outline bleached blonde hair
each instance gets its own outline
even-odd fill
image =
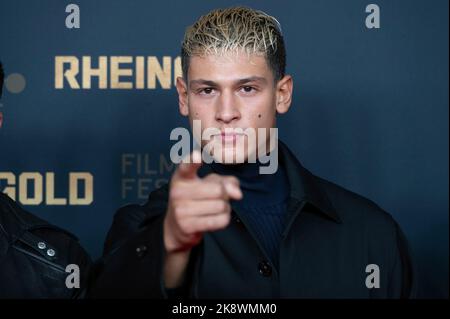
[[[255,10],[247,7],[231,7],[223,9],[216,9],[202,16],[192,25],[187,28],[184,37],[182,44],[182,66],[184,78],[187,78],[187,73],[189,66],[189,58],[193,56],[218,55],[233,53],[244,52],[248,54],[254,54],[266,56],[267,61],[273,72],[275,80],[279,80],[284,76],[286,59],[285,47],[280,24],[277,19],[259,10]]]

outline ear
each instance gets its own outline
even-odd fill
[[[188,116],[189,112],[188,105],[188,96],[187,85],[183,78],[184,77],[177,77],[176,82],[176,88],[178,93],[179,103],[179,110],[180,114],[184,116]]]
[[[282,79],[278,81],[276,89],[276,108],[277,112],[281,114],[285,113],[289,110],[292,100],[293,84],[293,80],[291,76],[289,75],[285,75]]]

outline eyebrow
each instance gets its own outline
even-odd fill
[[[235,80],[235,84],[240,85],[245,84],[251,82],[259,82],[263,84],[267,84],[267,80],[263,77],[255,76],[251,76],[251,77],[240,79],[236,81]],[[191,87],[194,85],[205,85],[215,87],[220,86],[215,82],[210,80],[202,79],[197,79],[189,81],[189,86]]]

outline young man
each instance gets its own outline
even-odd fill
[[[239,7],[211,11],[187,29],[182,46],[183,78],[177,78],[180,114],[188,116],[192,126],[199,119],[202,133],[211,128],[216,130],[209,141],[201,141],[202,150],[214,145],[222,152],[209,154],[215,160],[212,164],[198,163],[199,152],[192,153],[193,163],[180,163],[169,184],[151,193],[147,204],[127,206],[118,211],[106,241],[103,268],[92,291],[94,297],[127,297],[162,298],[174,295],[198,298],[391,298],[410,297],[413,290],[413,274],[405,238],[396,222],[373,202],[314,175],[304,168],[284,144],[269,148],[269,153],[278,152],[279,165],[274,174],[261,174],[262,162],[252,163],[250,154],[267,155],[259,150],[264,146],[270,146],[270,135],[258,135],[255,143],[246,135],[237,130],[276,128],[276,115],[286,113],[291,105],[293,86],[292,77],[285,74],[285,48],[279,24],[276,19],[260,11]],[[223,163],[227,156],[236,156],[234,163]],[[236,162],[237,155],[244,155],[244,162]],[[244,150],[237,148],[238,142],[244,142]]]
[[[91,266],[91,259],[79,244],[77,238],[68,232],[53,225],[27,212],[5,194],[0,191],[0,298],[76,298],[83,297],[87,291],[89,274]],[[66,267],[71,264],[79,266],[79,287],[67,287],[66,281],[71,273],[66,272]],[[4,77],[3,69],[0,61],[0,99],[1,95]],[[69,278],[68,283],[76,284],[76,278]],[[3,115],[0,111],[0,129],[3,123]],[[69,272],[74,272],[72,267]]]

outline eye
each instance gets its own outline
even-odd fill
[[[199,93],[201,94],[208,95],[212,94],[214,91],[214,89],[210,87],[208,87],[206,88],[200,89]]]
[[[245,93],[251,93],[257,90],[254,87],[250,86],[244,86],[241,88],[241,92],[242,91]]]

